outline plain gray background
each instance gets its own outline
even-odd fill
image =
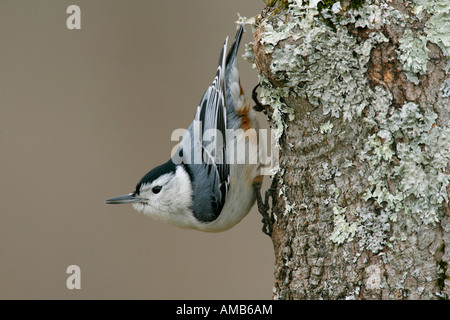
[[[105,205],[105,199],[131,192],[144,173],[168,159],[176,142],[170,141],[172,130],[189,126],[202,95],[213,79],[222,43],[228,34],[233,39],[236,28],[237,12],[246,17],[256,16],[265,4],[260,0],[171,0],[19,1],[0,0],[0,148],[1,152],[0,217],[0,299],[271,299],[273,283],[273,250],[271,240],[261,232],[260,214],[254,208],[242,222],[227,232],[216,234],[181,229],[155,221],[134,211],[129,205]],[[257,82],[257,73],[248,62],[240,59],[241,78],[249,100],[251,90]],[[73,263],[81,267],[81,290],[68,290],[66,268]],[[81,8],[81,30],[67,30],[67,6],[75,4]],[[248,25],[239,54],[252,38]]]

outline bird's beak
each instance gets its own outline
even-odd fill
[[[128,194],[112,198],[106,200],[106,204],[116,204],[131,203],[135,203],[141,201],[141,198],[133,192]]]

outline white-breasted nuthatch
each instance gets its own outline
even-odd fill
[[[237,54],[244,27],[240,23],[235,37],[235,41],[226,56],[227,37],[221,51],[218,67],[212,85],[208,87],[200,102],[193,121],[184,135],[175,153],[170,160],[147,173],[137,184],[135,191],[125,195],[105,200],[109,204],[131,203],[135,209],[158,220],[161,220],[176,226],[210,232],[217,232],[227,230],[243,219],[248,213],[257,199],[259,209],[263,217],[263,231],[270,235],[272,231],[272,221],[267,212],[267,193],[265,205],[262,201],[260,191],[262,179],[258,157],[253,154],[258,148],[258,126],[253,109],[246,101],[237,66]]]

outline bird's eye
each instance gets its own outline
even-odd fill
[[[159,193],[161,191],[162,187],[163,186],[156,186],[152,188],[152,192],[155,194]]]

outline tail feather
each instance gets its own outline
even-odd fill
[[[227,66],[234,63],[237,53],[244,30],[244,26],[243,24],[239,24],[238,30],[237,30],[234,42],[229,51],[227,56],[226,63]]]
[[[240,24],[236,33],[235,39],[227,55],[226,64],[226,94],[225,98],[227,111],[228,111],[229,115],[235,119],[237,119],[243,115],[248,113],[247,107],[243,90],[241,86],[240,81],[239,73],[237,65],[237,54],[239,47],[240,42],[244,31],[244,25]]]

